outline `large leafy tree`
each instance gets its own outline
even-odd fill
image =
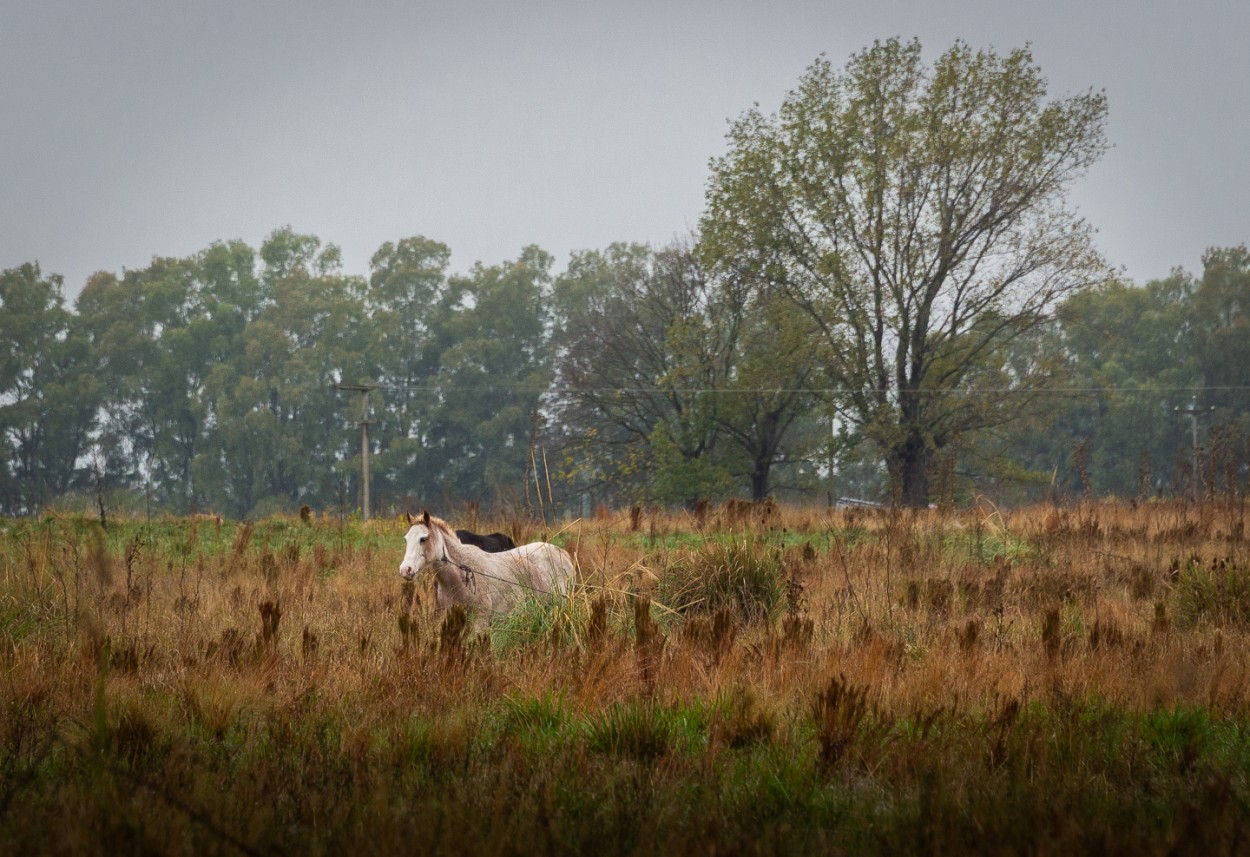
[[[446,245],[421,236],[414,236],[395,242],[385,242],[372,258],[367,303],[370,320],[370,373],[361,379],[349,378],[345,381],[377,383],[382,388],[373,396],[375,425],[370,430],[377,443],[375,495],[380,499],[430,498],[438,480],[432,477],[429,431],[434,411],[441,405],[434,394],[433,380],[438,372],[441,352],[451,344],[451,318],[464,307],[463,283],[448,280],[450,250]]]
[[[181,259],[156,257],[146,268],[125,271],[121,278],[103,272],[93,276],[77,300],[79,316],[90,342],[93,373],[103,388],[94,449],[105,477],[111,485],[145,490],[157,502],[182,512],[206,499],[197,486],[193,463],[203,450],[202,442],[216,420],[205,386],[211,370],[232,360],[246,325],[257,317],[265,300],[255,273],[255,252],[244,243],[215,244],[195,256]]]
[[[1180,270],[1140,287],[1115,284],[1072,297],[1060,311],[1061,329],[1080,386],[1099,392],[1093,400],[1079,401],[1060,420],[1050,442],[1063,438],[1069,447],[1085,441],[1093,490],[1128,495],[1146,489],[1142,478],[1149,474],[1156,490],[1167,485],[1189,492],[1199,480],[1209,486],[1226,476],[1212,456],[1238,462],[1243,455],[1245,434],[1250,432],[1250,400],[1245,388],[1250,386],[1250,257],[1243,246],[1211,248],[1203,257],[1203,275],[1196,277]],[[1193,472],[1194,447],[1190,421],[1193,410],[1198,421],[1200,445],[1205,447],[1197,473]]]
[[[263,264],[258,282],[263,295],[254,316],[241,331],[230,358],[210,365],[204,382],[209,417],[192,472],[209,505],[239,515],[259,515],[304,503],[327,505],[335,502],[341,470],[335,465],[352,455],[351,406],[343,407],[332,387],[336,382],[365,374],[364,282],[341,274],[338,248],[284,227],[270,235],[259,251]]]
[[[1169,488],[1187,494],[1195,485],[1190,415],[1195,409],[1199,431],[1201,480],[1209,487],[1233,479],[1244,456],[1244,439],[1250,432],[1247,399],[1250,329],[1250,256],[1244,247],[1213,248],[1205,254],[1201,278],[1178,269],[1169,276],[1138,287],[1117,281],[1071,296],[1059,309],[1051,340],[1064,354],[1071,391],[1053,399],[1047,432],[1038,432],[1036,422],[1006,436],[1001,451],[1026,467],[1034,469],[1066,490],[1083,490],[1127,496]]]
[[[729,474],[717,457],[724,430],[717,416],[731,368],[740,315],[731,311],[688,248],[678,244],[655,252],[645,245],[614,244],[605,250],[576,253],[555,286],[558,321],[556,335],[558,405],[567,461],[566,476],[580,488],[617,500],[632,500],[647,492],[662,500],[688,501],[729,490]]]
[[[1210,249],[1203,257],[1203,273],[1196,290],[1191,324],[1195,358],[1201,372],[1205,389],[1195,404],[1207,409],[1208,432],[1204,465],[1200,465],[1202,484],[1208,490],[1214,490],[1222,483],[1224,491],[1245,490],[1247,458],[1250,454],[1250,290],[1250,253],[1244,245]]]
[[[740,308],[741,319],[733,351],[732,370],[715,419],[740,453],[753,500],[759,501],[772,494],[777,466],[790,464],[792,471],[804,464],[810,472],[812,455],[820,453],[820,440],[813,443],[814,437],[827,438],[825,431],[804,432],[797,429],[812,428],[813,414],[822,416],[815,424],[826,428],[824,366],[828,363],[820,352],[822,342],[809,317],[799,311],[791,302],[765,290],[754,294],[740,290],[735,302]]]
[[[91,276],[79,296],[76,305],[88,341],[92,375],[101,381],[103,394],[99,403],[98,428],[95,438],[96,464],[112,484],[129,487],[142,486],[144,466],[151,445],[144,429],[145,419],[144,367],[156,363],[155,331],[148,319],[150,308],[145,304],[143,289],[138,286],[140,272],[130,272],[120,279],[111,273],[101,271]]]
[[[1247,391],[1250,386],[1250,252],[1244,244],[1236,247],[1212,248],[1204,255],[1202,276],[1196,287],[1192,304],[1191,325],[1194,353],[1206,387],[1200,405],[1215,409],[1213,421],[1242,421],[1244,430],[1250,430],[1250,395]]]
[[[434,403],[423,435],[429,483],[426,496],[482,501],[520,497],[535,458],[535,442],[542,428],[541,400],[551,381],[548,344],[552,257],[535,246],[529,246],[513,261],[495,266],[476,265],[467,276],[451,278],[450,293],[464,296],[460,306],[446,317],[437,373],[425,386],[424,393]]]
[[[65,309],[60,276],[44,276],[38,265],[30,263],[0,272],[0,460],[0,510],[7,514],[31,513],[74,486],[80,458],[86,453],[99,387],[97,380],[87,371],[86,342],[72,314]]]
[[[713,162],[702,226],[704,256],[716,267],[786,295],[809,315],[825,344],[829,380],[844,392],[838,403],[844,418],[878,447],[902,501],[916,506],[929,502],[931,473],[939,453],[959,438],[1019,410],[1019,397],[1046,384],[1046,376],[990,365],[997,351],[1042,324],[1062,298],[1105,277],[1087,225],[1064,206],[1067,190],[1105,150],[1106,98],[1095,92],[1048,100],[1045,80],[1026,48],[1002,56],[957,43],[930,67],[924,63],[919,42],[880,42],[854,56],[841,72],[822,57],[810,67],[775,116],[751,109],[731,127],[726,154]]]
[[[557,283],[557,397],[570,478],[585,491],[612,488],[599,494],[621,501],[649,492],[656,499],[677,503],[731,494],[747,483],[754,499],[770,495],[776,465],[806,463],[796,444],[796,424],[819,405],[823,362],[810,320],[777,295],[748,288],[736,274],[713,278],[690,243],[679,240],[657,251],[643,245],[612,244],[607,250],[577,253]]]

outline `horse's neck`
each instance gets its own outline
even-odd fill
[[[438,573],[440,578],[446,580],[455,580],[463,589],[465,576],[476,570],[481,563],[473,559],[473,550],[466,550],[466,546],[444,531],[440,531],[440,554],[437,558],[440,565]]]
[[[461,577],[456,578],[463,581],[465,577],[473,577],[475,593],[479,588],[486,592],[494,591],[515,579],[515,570],[508,564],[499,560],[499,555],[486,552],[474,546],[461,543],[457,540],[449,539],[444,535],[443,544],[444,556],[448,559],[443,564],[444,568],[449,568]]]
[[[452,534],[440,530],[440,541],[442,549],[442,555],[438,558],[448,560],[455,565],[465,565],[468,558],[466,555],[465,546]]]
[[[444,589],[450,599],[454,602],[459,603],[469,600],[472,594],[466,585],[462,569],[453,563],[440,561],[436,567],[435,576],[439,586]]]

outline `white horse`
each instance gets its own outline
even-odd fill
[[[424,511],[419,519],[407,514],[409,529],[405,536],[406,550],[398,571],[405,580],[411,581],[426,567],[433,569],[436,610],[445,610],[454,604],[476,609],[475,624],[481,630],[495,614],[507,613],[527,594],[567,594],[572,578],[573,562],[569,554],[554,544],[536,541],[504,552],[488,553],[474,546],[461,543],[446,522]]]

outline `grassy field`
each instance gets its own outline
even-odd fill
[[[405,585],[397,573],[404,527],[399,520],[270,519],[246,525],[207,517],[98,522],[68,517],[0,522],[0,850],[7,854],[462,853],[1203,853],[1238,853],[1250,848],[1250,565],[1244,505],[1157,504],[907,513],[730,507],[694,514],[608,514],[553,526],[507,520],[479,522],[523,539],[550,537],[576,554],[580,584],[571,599],[525,605],[476,637],[459,611],[435,616],[427,580]]]

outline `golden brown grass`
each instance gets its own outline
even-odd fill
[[[1105,847],[1154,852],[1201,841],[1218,851],[1247,833],[1245,762],[1250,762],[1250,559],[1241,504],[1098,504],[1059,509],[849,512],[735,505],[683,514],[631,509],[551,526],[517,520],[478,522],[523,538],[556,538],[577,556],[580,585],[571,600],[529,605],[475,638],[460,615],[434,616],[426,583],[406,587],[397,574],[404,526],[396,519],[356,525],[296,518],[239,525],[208,519],[114,522],[108,533],[79,518],[7,522],[0,562],[0,833],[18,852],[148,850],[171,853],[338,849],[571,852],[685,848],[696,843],[769,852]],[[768,610],[736,576],[715,577],[727,562],[777,584]]]

